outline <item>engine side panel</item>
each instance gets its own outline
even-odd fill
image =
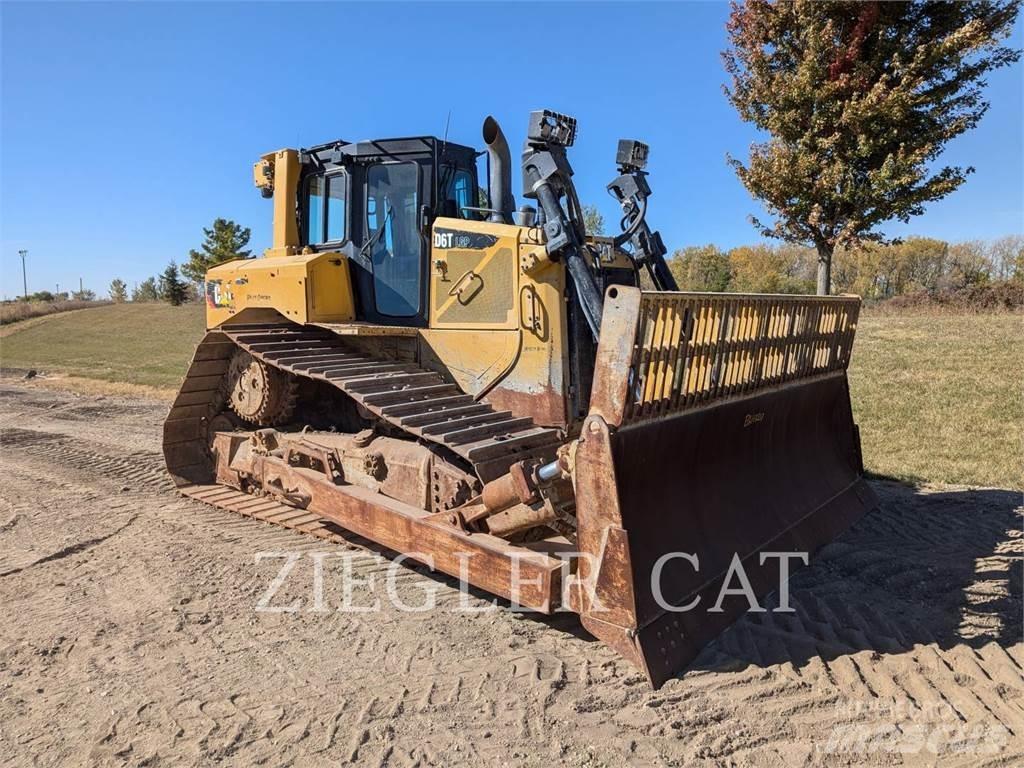
[[[500,409],[531,417],[540,425],[563,427],[567,426],[568,356],[564,267],[547,259],[540,229],[492,223],[440,218],[434,223],[430,275],[430,327],[421,332],[423,364],[446,370],[462,389]]]
[[[208,328],[214,328],[232,320],[245,310],[264,309],[274,310],[290,321],[301,324],[350,322],[355,319],[355,305],[348,263],[340,253],[323,253],[265,257],[257,259],[241,259],[218,265],[207,272],[205,287]]]

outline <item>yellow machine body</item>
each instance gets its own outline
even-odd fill
[[[164,457],[180,491],[203,502],[328,539],[350,531],[528,608],[547,613],[565,607],[579,614],[584,627],[639,667],[656,687],[675,674],[748,605],[731,593],[722,610],[686,612],[685,605],[713,606],[739,561],[758,596],[775,588],[772,555],[813,552],[877,504],[864,473],[846,376],[859,314],[859,298],[687,293],[675,290],[659,236],[646,226],[646,146],[621,141],[618,161],[624,233],[613,239],[587,236],[564,151],[574,140],[575,120],[547,111],[533,114],[523,157],[524,184],[542,209],[511,209],[508,145],[490,118],[483,132],[494,162],[489,187],[493,208],[477,208],[476,151],[430,137],[319,145],[310,150],[281,150],[264,155],[254,166],[254,182],[274,208],[273,242],[261,258],[230,261],[207,272],[207,329],[164,426]],[[641,267],[660,290],[640,289]]]
[[[261,258],[232,261],[210,269],[206,281],[207,327],[274,320],[274,316],[299,324],[329,325],[338,334],[359,337],[362,346],[399,349],[399,353],[450,377],[465,393],[485,398],[497,408],[531,415],[540,425],[565,426],[571,421],[566,409],[567,340],[564,266],[547,258],[542,228],[440,217],[433,222],[429,266],[429,326],[424,328],[372,325],[356,320],[352,280],[347,260],[341,254],[300,249],[295,221],[299,158],[294,150],[282,150],[263,156],[253,169],[256,186],[271,193],[274,203],[273,244]],[[462,241],[478,235],[487,238],[487,247],[464,248]]]

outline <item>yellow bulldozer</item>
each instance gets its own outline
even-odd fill
[[[781,555],[813,552],[877,504],[864,475],[846,376],[860,305],[858,297],[680,293],[667,266],[661,237],[647,224],[647,145],[620,140],[610,190],[622,208],[621,233],[606,238],[587,233],[567,154],[575,139],[575,119],[545,110],[531,113],[520,166],[525,204],[515,208],[509,145],[494,118],[483,123],[484,151],[431,137],[330,143],[266,154],[254,166],[255,186],[273,202],[273,244],[261,258],[230,261],[208,270],[205,286],[208,332],[199,346],[164,426],[164,453],[169,471],[182,493],[211,505],[318,536],[351,532],[530,610],[576,612],[585,628],[638,667],[658,687],[759,596],[778,587]]]

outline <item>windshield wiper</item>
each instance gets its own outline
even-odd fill
[[[384,206],[385,204],[385,214],[380,225],[369,239],[365,241],[358,254],[359,257],[363,257],[369,249],[373,247],[380,238],[383,233],[390,218],[393,212],[393,208],[385,197]]]

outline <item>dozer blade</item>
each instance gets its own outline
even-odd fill
[[[858,434],[852,416],[846,373],[859,309],[859,298],[669,293],[650,293],[614,286],[607,293],[590,407],[575,459],[580,568],[569,597],[587,629],[641,667],[656,688],[691,661],[703,645],[751,606],[750,593],[760,596],[780,587],[780,553],[812,553],[878,504],[863,476]],[[801,560],[785,558],[785,565],[795,569]]]

